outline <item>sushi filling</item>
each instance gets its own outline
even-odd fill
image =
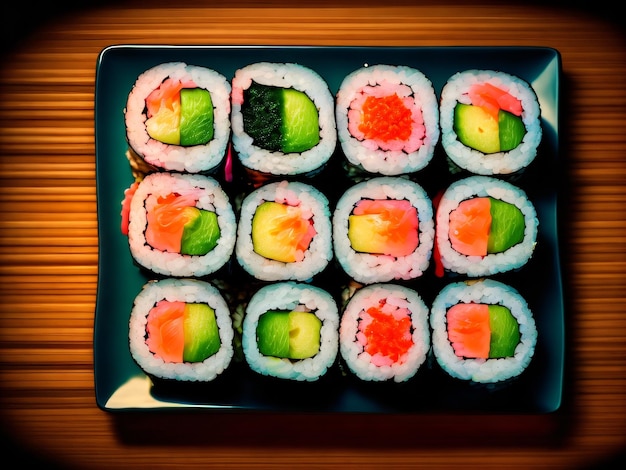
[[[219,351],[221,344],[215,313],[213,309],[206,304],[161,300],[148,312],[146,328],[146,344],[150,353],[168,363],[197,362],[202,362]]]
[[[380,149],[384,151],[399,150],[408,154],[416,151],[423,145],[426,133],[421,107],[411,89],[406,85],[383,82],[374,86],[365,86],[358,90],[355,98],[350,104],[348,112],[348,128],[351,135],[373,150]]]
[[[252,219],[252,238],[253,248],[256,253],[266,258],[287,263],[298,262],[304,260],[304,253],[309,247],[316,233],[313,223],[313,215],[311,211],[299,207],[272,201],[263,202],[257,209]]]
[[[321,346],[321,336],[322,322],[313,312],[308,310],[303,304],[290,311],[272,310],[264,313],[259,317],[256,330],[257,344],[260,354],[294,361],[311,358],[318,354]]]
[[[417,209],[411,205],[410,201],[406,200],[383,199],[379,200],[360,199],[349,217],[348,226],[348,238],[353,249],[358,252],[386,255],[400,257],[409,255],[415,251],[419,243],[418,230],[418,216]]]
[[[277,151],[285,153],[299,153],[309,150],[317,145],[320,140],[319,112],[316,106],[307,94],[293,88],[284,88],[276,86],[261,85],[253,81],[249,88],[243,91],[244,100],[241,109],[244,130],[252,138],[254,145],[269,151]]]
[[[412,339],[413,331],[410,311],[406,308],[398,307],[381,299],[378,304],[361,311],[356,335],[356,339],[363,348],[363,353],[370,355],[370,362],[378,367],[404,364],[407,359],[409,350],[414,344]]]
[[[488,83],[473,84],[466,94],[462,95],[454,110],[454,123],[453,128],[460,142],[465,145],[486,154],[505,152],[512,150],[519,146],[526,134],[526,130],[522,117],[522,102],[505,90]]]
[[[200,88],[191,80],[183,81],[167,77],[160,86],[149,94],[145,101],[146,105],[145,112],[147,119],[145,123],[147,132],[152,139],[168,144],[185,146],[204,145],[213,139],[214,131],[214,109],[210,93],[207,89]]]
[[[186,255],[205,255],[215,248],[220,237],[220,231],[216,212],[212,210],[198,209],[196,204],[201,195],[199,190],[193,190],[183,194],[179,193],[171,193],[166,196],[157,196],[153,194],[146,199],[145,206],[147,217],[147,226],[145,232],[145,238],[148,245],[157,250]]]
[[[463,201],[450,213],[449,224],[449,236],[452,247],[460,254],[468,256],[487,256],[488,254],[501,253],[518,244],[524,240],[525,226],[524,216],[520,209],[514,205],[492,197],[475,197]]]
[[[518,322],[507,307],[494,304],[470,303],[459,303],[448,309],[446,316],[448,337],[455,354],[459,357],[469,359],[489,359],[510,357],[514,356],[516,348],[520,341],[520,330]]]

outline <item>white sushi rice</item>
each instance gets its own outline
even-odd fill
[[[424,362],[430,349],[430,333],[428,321],[429,310],[419,294],[410,288],[391,284],[372,284],[356,291],[349,301],[342,315],[339,334],[341,355],[352,372],[362,380],[371,381],[383,381],[392,380],[396,382],[403,382],[413,377]],[[383,311],[390,314],[397,309],[409,309],[412,328],[411,334],[412,344],[402,360],[389,364],[377,365],[370,354],[364,350],[364,345],[356,338],[359,334],[359,324],[366,310],[371,306],[378,307],[382,301],[386,303]]]
[[[490,279],[484,279],[479,281],[459,282],[450,284],[442,289],[433,302],[430,317],[433,350],[437,361],[443,369],[453,377],[480,383],[493,383],[503,381],[520,375],[527,367],[533,357],[537,340],[537,331],[533,316],[525,299],[512,287]],[[477,303],[493,305],[497,304],[508,308],[519,324],[520,340],[512,357],[492,359],[469,359],[456,356],[448,337],[446,316],[449,308],[460,303]]]
[[[172,173],[153,173],[146,176],[139,185],[133,197],[130,205],[128,238],[131,253],[135,261],[147,269],[162,275],[178,277],[201,277],[214,273],[227,263],[234,250],[236,234],[236,218],[228,197],[216,180],[209,176]],[[145,235],[147,219],[146,201],[148,197],[166,196],[174,192],[182,194],[200,190],[202,195],[196,204],[196,208],[216,212],[220,233],[220,237],[215,247],[205,255],[187,255],[155,249],[146,242]]]
[[[129,344],[131,355],[137,363],[148,375],[165,379],[172,379],[180,381],[211,381],[226,370],[230,363],[234,353],[233,348],[234,331],[232,327],[229,309],[219,290],[207,282],[191,279],[166,279],[159,281],[150,281],[144,285],[141,291],[135,299],[129,322]],[[201,362],[193,363],[186,362],[180,363],[169,363],[154,355],[149,349],[146,343],[148,313],[160,300],[206,304],[214,310],[221,342],[220,349],[213,355]]]
[[[238,262],[247,272],[259,280],[268,281],[287,280],[306,281],[310,280],[317,274],[324,270],[332,258],[332,233],[329,208],[326,196],[314,187],[305,183],[293,181],[281,181],[267,184],[258,188],[246,196],[242,204],[237,234],[235,251]],[[266,258],[255,252],[252,240],[252,220],[259,205],[267,201],[274,201],[299,207],[312,214],[313,227],[316,232],[302,260],[289,263]]]
[[[142,73],[137,79],[129,95],[124,113],[128,143],[132,150],[149,164],[165,170],[194,173],[208,172],[214,169],[223,161],[230,136],[230,98],[231,86],[224,76],[213,70],[203,67],[186,64],[182,62],[172,62],[158,65]],[[199,87],[209,91],[214,109],[214,135],[212,140],[205,145],[185,146],[165,144],[150,137],[146,128],[146,98],[168,78],[179,79],[183,81],[191,80]]]
[[[457,166],[474,174],[487,175],[503,175],[517,172],[525,168],[535,159],[542,136],[542,131],[540,117],[540,107],[536,94],[530,85],[518,77],[502,72],[487,70],[468,70],[457,73],[450,77],[442,89],[440,102],[441,138],[443,147],[447,155]],[[510,151],[486,154],[466,146],[459,141],[454,130],[454,109],[458,103],[471,104],[468,91],[471,86],[480,83],[489,83],[509,93],[521,101],[523,110],[521,117],[526,129],[526,133],[518,147]]]
[[[334,99],[324,79],[315,71],[296,63],[277,63],[261,62],[246,66],[237,70],[232,81],[232,109],[231,120],[233,145],[240,161],[247,168],[264,173],[275,175],[296,175],[316,172],[324,166],[335,150],[337,139],[334,110]],[[243,94],[251,85],[253,81],[262,85],[294,89],[304,93],[312,100],[318,110],[320,133],[320,141],[315,147],[300,153],[285,153],[278,151],[269,151],[255,145],[252,138],[245,132],[242,112]]]
[[[336,116],[338,137],[343,151],[348,161],[352,164],[363,169],[367,172],[390,176],[413,173],[426,167],[431,160],[440,135],[439,124],[439,110],[437,98],[431,82],[421,71],[407,66],[396,66],[380,64],[360,68],[345,77],[336,95]],[[349,117],[352,104],[362,95],[383,97],[395,93],[401,98],[410,100],[413,114],[418,114],[418,121],[423,121],[425,128],[425,137],[418,139],[414,137],[405,142],[400,140],[386,143],[384,148],[374,140],[353,136],[349,129]],[[416,140],[422,142],[416,149]]]
[[[424,189],[418,184],[404,177],[381,176],[361,182],[349,188],[340,198],[333,215],[333,245],[336,258],[346,273],[357,282],[368,284],[402,279],[407,280],[421,277],[429,265],[434,243],[435,231],[433,210],[431,201]],[[349,218],[355,206],[362,199],[384,199],[407,200],[417,209],[418,219],[418,245],[414,252],[406,256],[396,257],[386,255],[358,252],[353,249],[348,236]]]
[[[539,222],[535,208],[522,189],[494,177],[484,176],[471,176],[452,183],[445,191],[438,205],[436,217],[436,241],[441,261],[444,269],[461,274],[465,274],[472,277],[485,276],[517,269],[526,264],[532,256],[535,249]],[[462,201],[475,197],[491,197],[515,205],[523,213],[525,225],[523,240],[505,251],[484,256],[467,256],[458,252],[453,248],[449,235],[450,213],[456,209]]]
[[[260,374],[285,379],[300,381],[315,381],[325,374],[335,361],[338,351],[338,339],[339,317],[337,305],[331,295],[323,289],[307,284],[292,282],[279,282],[262,287],[252,297],[247,305],[243,323],[242,343],[245,358],[251,369]],[[322,322],[319,351],[314,357],[298,360],[293,360],[262,355],[258,347],[256,330],[260,316],[270,310],[299,311],[306,311],[314,313]]]

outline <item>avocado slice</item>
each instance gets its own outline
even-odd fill
[[[490,198],[490,204],[491,224],[487,250],[488,253],[500,253],[523,241],[524,237],[525,225],[524,215],[518,207],[513,204],[494,198]]]
[[[257,326],[257,342],[260,353],[266,356],[271,356],[296,360],[312,357],[318,353],[320,347],[321,331],[322,322],[314,313],[298,311],[268,311],[260,316]]]
[[[459,141],[465,145],[486,154],[499,152],[500,148],[499,125],[498,121],[482,107],[459,103],[455,106],[454,113],[454,122],[453,127]]]
[[[205,144],[213,138],[214,132],[214,116],[212,99],[209,91],[201,88],[185,88],[180,90],[180,145],[184,146],[188,146]]]
[[[288,216],[288,206],[283,204],[270,201],[266,201],[258,206],[252,220],[251,234],[254,252],[265,258],[288,263],[295,261],[294,247],[280,239],[285,237],[280,227],[281,222]]]
[[[360,215],[349,215],[348,236],[349,240],[352,247],[355,251],[367,253],[379,254],[385,251],[386,238],[379,235],[380,231],[385,229],[386,224],[379,214],[364,214]]]
[[[289,313],[289,359],[303,359],[312,357],[318,353],[320,348],[322,322],[314,313],[298,311],[293,311]]]
[[[181,253],[189,255],[204,255],[214,249],[220,237],[220,230],[216,213],[211,211],[203,210],[193,207],[185,209],[195,212],[191,219],[184,227],[181,242]]]
[[[256,331],[257,337],[257,345],[260,353],[265,356],[272,356],[281,358],[285,358],[289,356],[289,312],[285,311],[269,311],[262,314],[259,318]]]
[[[516,116],[509,112],[500,110],[499,113],[499,129],[500,151],[509,151],[515,149],[520,144],[526,133],[526,129],[521,117]]]
[[[281,144],[283,153],[296,153],[305,151],[310,149],[319,143],[320,135],[318,110],[313,102],[305,93],[291,88],[283,89],[282,96],[283,103],[282,110],[282,139]]]
[[[508,308],[504,306],[492,304],[488,307],[489,313],[489,321],[491,332],[489,358],[495,358],[512,357],[520,340],[519,324]]]
[[[194,303],[190,303],[185,305],[185,311],[183,327],[185,340],[183,352],[183,360],[186,362],[200,362],[216,353],[220,348],[221,342],[214,310],[206,304]]]

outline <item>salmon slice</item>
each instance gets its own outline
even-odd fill
[[[176,193],[172,193],[166,196],[152,197],[146,205],[147,215],[147,226],[145,235],[147,243],[154,248],[163,251],[180,253],[181,247],[181,242],[185,225],[198,215],[195,206],[198,197],[192,193],[184,195]]]
[[[489,311],[489,307],[487,304],[465,303],[460,303],[451,307],[447,312],[447,325],[448,337],[457,356],[468,358],[480,358],[485,359],[489,358],[491,335]]]
[[[449,237],[453,248],[458,252],[467,256],[486,256],[492,219],[490,210],[491,204],[489,197],[475,197],[461,202],[455,210],[450,213],[449,224]]]
[[[185,303],[178,301],[173,302],[162,300],[154,307],[150,311],[147,318],[147,335],[146,343],[150,351],[156,356],[162,359],[166,362],[179,363],[183,361],[184,341],[184,325]]]
[[[474,84],[468,92],[471,101],[473,105],[483,107],[498,121],[498,114],[500,110],[507,111],[517,116],[522,115],[522,105],[520,100],[516,98],[506,91],[499,88],[489,83]]]
[[[179,107],[178,105],[180,102],[180,90],[183,88],[195,88],[196,86],[194,82],[190,80],[183,82],[178,79],[166,78],[159,87],[151,92],[146,99],[147,116],[150,118],[158,114],[161,109],[166,109],[173,113]]]

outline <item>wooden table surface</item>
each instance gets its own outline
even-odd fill
[[[288,2],[152,2],[149,8],[131,0],[123,2],[102,2],[74,10],[51,6],[35,16],[22,7],[22,16],[9,19],[8,32],[22,34],[12,41],[3,55],[0,82],[0,433],[6,455],[54,468],[187,468],[316,467],[533,468],[594,468],[618,461],[626,444],[626,293],[625,198],[626,170],[626,68],[625,37],[617,22],[593,9],[527,2],[439,2],[365,1],[352,5],[346,1]],[[552,414],[475,415],[439,414],[377,416],[318,414],[224,413],[113,414],[100,410],[95,403],[93,365],[93,328],[98,268],[94,132],[94,85],[97,55],[111,44],[450,46],[532,45],[556,48],[562,54],[564,115],[561,136],[564,191],[562,195],[562,266],[565,280],[566,364],[563,405]]]

